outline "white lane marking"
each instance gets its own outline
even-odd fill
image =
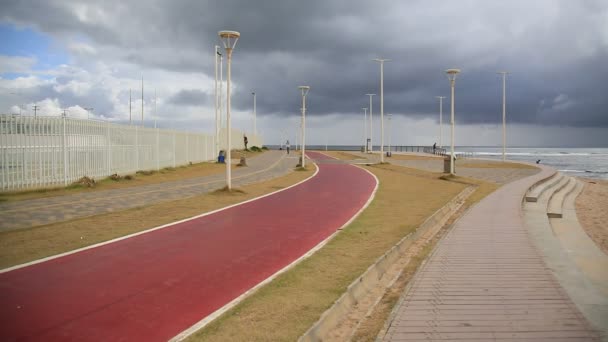
[[[285,188],[238,203],[185,219],[180,220],[146,230],[110,240],[74,250],[25,263],[0,270],[0,274],[12,271],[18,269],[41,263],[69,255],[81,252],[87,250],[99,247],[119,241],[145,234],[172,226],[177,224],[196,219],[216,213],[238,206],[284,191],[301,184],[315,177],[319,171],[318,167],[314,174],[307,178],[297,183]]]
[[[184,340],[216,319],[224,313],[229,310],[254,293],[259,289],[269,283],[281,274],[287,271],[303,260],[311,256],[320,249],[332,239],[342,230],[354,221],[372,202],[378,189],[380,183],[378,179],[374,174],[367,170],[358,166],[354,166],[364,170],[374,177],[376,184],[374,189],[368,200],[360,210],[356,213],[345,223],[332,234],[315,246],[305,254],[291,263],[245,292],[227,304],[212,313],[168,341],[172,342],[176,342]],[[313,163],[317,169],[317,173],[319,169],[317,165]],[[317,152],[322,154],[322,152]]]

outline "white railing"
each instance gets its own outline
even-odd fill
[[[8,115],[0,115],[0,191],[11,191],[34,188],[68,185],[84,176],[102,178],[115,174],[127,174],[142,170],[157,170],[167,167],[174,167],[190,163],[214,160],[217,155],[215,149],[215,137],[211,135],[115,124],[107,122],[60,117],[32,117]],[[243,148],[243,132],[232,130],[233,149]],[[248,135],[249,146],[261,146],[261,138]],[[225,145],[220,139],[220,148]]]

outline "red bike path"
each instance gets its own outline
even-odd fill
[[[300,257],[343,225],[365,205],[377,185],[375,178],[364,170],[350,165],[321,163],[315,177],[290,189],[209,215],[179,223],[172,226],[0,274],[0,341],[20,340],[121,341],[166,341],[194,324]],[[315,159],[329,159],[320,153],[310,152],[309,156]]]

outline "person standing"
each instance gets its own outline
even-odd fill
[[[288,155],[290,152],[290,143],[288,139],[286,142],[286,149]]]
[[[248,143],[248,139],[246,135],[244,135],[244,142],[245,150],[249,149],[247,147]]]

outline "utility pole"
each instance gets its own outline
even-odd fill
[[[143,128],[144,126],[144,90],[143,75],[142,77],[142,85],[141,102],[141,122]]]
[[[132,122],[132,98],[131,89],[129,89],[129,123],[131,126]]]
[[[37,116],[37,111],[40,107],[38,105],[34,105],[33,108],[35,119]]]
[[[501,71],[497,73],[502,75],[503,90],[502,95],[503,95],[502,100],[503,100],[502,107],[502,121],[503,125],[502,148],[502,161],[505,162],[506,160],[506,75],[509,73],[506,71]]]

